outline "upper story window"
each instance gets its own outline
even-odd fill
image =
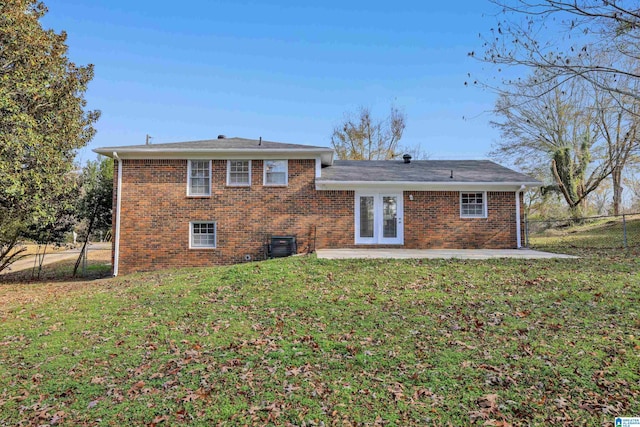
[[[227,168],[227,185],[232,186],[250,186],[251,180],[251,160],[229,160]]]
[[[486,192],[460,192],[460,216],[463,218],[487,218],[486,199]]]
[[[286,186],[288,183],[288,160],[264,160],[264,179],[263,181],[265,186]]]
[[[211,161],[207,160],[190,160],[188,163],[188,187],[187,192],[188,196],[210,196],[211,192]]]

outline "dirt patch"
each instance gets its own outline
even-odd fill
[[[42,253],[45,249],[45,247],[41,245],[33,244],[23,244],[25,245],[20,245],[12,251],[13,254],[14,252],[23,248],[26,249],[20,253],[21,256],[33,255]],[[53,246],[55,245],[47,245],[46,250],[46,254],[60,252],[71,249],[70,245]]]

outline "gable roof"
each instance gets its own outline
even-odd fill
[[[165,158],[180,159],[203,157],[213,158],[218,157],[255,158],[256,153],[265,158],[274,158],[279,156],[283,158],[311,158],[320,157],[323,165],[331,165],[333,158],[333,152],[331,148],[298,144],[294,144],[234,137],[232,138],[224,138],[182,142],[104,147],[93,149],[94,152],[110,157],[114,157],[114,151],[120,158],[135,159]]]
[[[507,168],[488,160],[420,160],[407,163],[401,160],[379,161],[368,161],[336,160],[332,165],[322,169],[321,177],[316,180],[317,189],[341,189],[361,187],[373,187],[377,188],[399,186],[415,189],[480,188],[516,188],[523,185],[527,187],[540,186],[542,183],[530,177]]]
[[[321,159],[322,168],[320,176],[316,178],[316,188],[327,190],[400,187],[413,190],[430,189],[446,189],[475,188],[503,190],[519,189],[523,184],[527,187],[541,186],[541,182],[488,160],[419,160],[406,163],[402,160],[382,160],[378,161],[352,160],[333,160],[333,148],[234,137],[182,142],[104,147],[92,150],[105,156],[126,159],[298,159]]]

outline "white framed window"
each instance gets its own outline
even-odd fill
[[[288,183],[288,160],[264,160],[264,171],[263,184],[266,186],[286,186]]]
[[[460,192],[460,216],[463,218],[487,218],[486,196],[486,192]]]
[[[227,186],[250,186],[251,182],[251,160],[228,160],[227,165]]]
[[[190,196],[211,196],[211,160],[188,160],[188,172],[187,195]]]
[[[190,242],[189,249],[212,248],[216,248],[216,222],[205,221],[203,222],[194,222],[190,222],[190,230],[189,234]]]

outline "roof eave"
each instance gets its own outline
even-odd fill
[[[139,160],[144,159],[198,159],[202,158],[211,159],[228,159],[232,158],[239,159],[274,159],[278,158],[289,159],[315,159],[320,157],[322,165],[327,166],[331,165],[333,161],[333,149],[275,149],[271,148],[249,149],[226,148],[212,149],[207,150],[182,148],[183,149],[135,149],[124,147],[105,147],[93,149],[93,152],[113,158],[113,153],[117,151],[118,156],[123,159]]]
[[[404,181],[336,181],[316,180],[316,190],[356,190],[379,189],[393,189],[407,191],[432,191],[437,190],[441,191],[476,190],[503,191],[517,191],[522,188],[532,188],[539,187],[543,184],[537,181],[521,182],[516,181],[494,182],[436,182]]]

